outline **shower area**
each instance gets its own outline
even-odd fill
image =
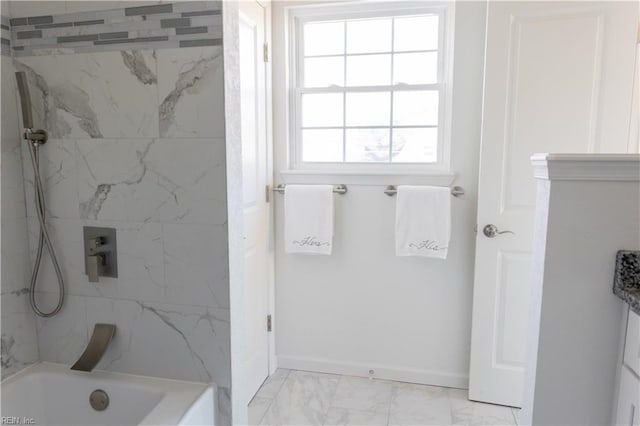
[[[1,14],[1,153],[2,332],[1,339],[3,380],[39,360],[72,365],[86,347],[95,323],[111,323],[118,330],[97,368],[117,372],[217,384],[217,422],[222,425],[231,423],[231,346],[225,112],[223,14],[222,2],[96,2],[80,1],[2,2]],[[115,228],[118,248],[118,278],[100,276],[98,282],[89,281],[85,267],[83,227]],[[46,135],[25,129],[45,129]]]

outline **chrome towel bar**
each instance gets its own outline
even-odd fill
[[[457,197],[461,196],[465,194],[465,192],[463,188],[459,186],[455,186],[451,188],[451,195],[455,197]],[[395,196],[397,192],[397,188],[393,185],[390,185],[385,188],[384,193],[388,196]]]
[[[347,189],[346,185],[341,184],[339,185],[334,186],[333,192],[339,194],[343,195],[347,193]],[[279,184],[279,185],[273,188],[273,192],[278,192],[282,194],[284,194],[286,186],[287,185],[281,184]]]

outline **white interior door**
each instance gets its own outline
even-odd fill
[[[638,4],[634,2],[490,2],[488,8],[484,101],[478,201],[478,210],[469,394],[470,399],[520,407],[523,396],[526,324],[529,304],[535,185],[529,159],[536,152],[566,153],[621,152],[627,151],[638,14]],[[483,227],[494,224],[498,232],[513,231],[486,237]]]
[[[241,124],[244,212],[245,287],[247,342],[247,401],[248,403],[268,375],[269,369],[269,338],[267,328],[267,318],[269,306],[270,253],[269,244],[270,221],[268,195],[265,190],[270,182],[267,151],[265,65],[263,58],[263,50],[265,33],[264,8],[255,1],[240,2],[239,37],[241,101]]]

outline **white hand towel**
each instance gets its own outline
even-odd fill
[[[291,185],[287,184],[285,190],[284,198],[285,240],[285,253],[295,253],[329,255],[332,251],[333,225],[334,219],[333,194],[333,185]]]
[[[434,258],[445,259],[447,255],[451,228],[451,198],[450,189],[446,187],[412,186],[399,186],[397,191],[396,210],[396,256],[422,256]]]

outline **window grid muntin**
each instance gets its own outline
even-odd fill
[[[320,130],[327,129],[338,130],[343,129],[343,138],[342,142],[343,162],[302,161],[303,156],[304,144],[299,144],[298,147],[300,151],[300,162],[307,164],[332,164],[336,165],[343,164],[401,164],[399,163],[394,163],[391,155],[388,162],[360,162],[346,161],[346,155],[347,143],[346,136],[347,130],[356,129],[388,129],[390,134],[389,149],[391,154],[393,151],[393,129],[430,128],[442,129],[443,114],[441,110],[444,85],[440,84],[418,85],[404,85],[387,86],[361,86],[349,88],[339,87],[297,89],[297,93],[296,97],[301,106],[302,94],[314,94],[337,93],[342,94],[343,109],[342,126],[302,126],[301,124],[297,126],[298,141],[302,141],[302,130]],[[347,126],[346,121],[346,93],[369,92],[390,92],[392,97],[394,91],[437,91],[439,100],[438,113],[438,124],[422,125],[393,125],[393,101],[390,106],[390,120],[388,125]],[[438,157],[437,164],[441,155],[440,148],[441,150],[440,141],[442,136],[439,130],[438,135],[438,144],[436,148]],[[401,163],[404,164],[435,164],[432,162],[416,162],[414,163]],[[299,124],[303,120],[300,114]]]
[[[345,163],[346,161],[346,136],[347,132],[346,125],[346,92],[344,91],[344,87],[346,87],[347,79],[347,57],[346,55],[348,39],[347,26],[347,20],[344,20],[343,24],[344,26],[343,31],[344,37],[343,54],[343,122],[342,120],[343,127],[342,150],[342,162]]]
[[[389,139],[389,163],[393,162],[393,129],[394,107],[394,92],[392,89],[390,94],[390,98]],[[395,16],[391,21],[391,50],[394,51],[395,49],[395,45],[394,41],[395,35]],[[394,80],[394,61],[395,55],[393,52],[391,55],[390,68],[390,83],[393,84]],[[346,146],[346,139],[344,142]]]
[[[370,167],[380,165],[387,167],[426,166],[442,166],[446,148],[444,130],[446,105],[445,64],[445,51],[445,43],[451,43],[445,39],[447,22],[444,7],[435,7],[428,10],[423,9],[410,11],[385,11],[361,14],[357,13],[321,17],[317,16],[297,18],[296,33],[296,54],[298,66],[293,73],[296,83],[292,100],[294,107],[294,124],[295,143],[291,146],[296,166],[319,164],[326,166],[342,167],[346,165]],[[389,129],[390,138],[389,145],[390,152],[393,152],[393,129],[414,128],[438,128],[436,146],[437,158],[435,162],[411,162],[393,163],[391,154],[388,162],[346,162],[346,130],[359,129]],[[427,84],[393,84],[386,86],[347,86],[347,56],[354,56],[391,54],[391,83],[393,83],[393,61],[396,54],[423,53],[433,53],[437,53],[437,83]],[[438,125],[393,125],[393,92],[401,90],[413,91],[432,90],[438,91]],[[390,126],[346,126],[346,93],[380,91],[390,91]],[[347,21],[392,17],[391,51],[351,53],[347,54]],[[438,48],[434,49],[395,51],[394,40],[396,18],[427,16],[438,16]],[[343,93],[343,127],[301,127],[301,95],[308,93],[331,93]],[[343,129],[343,162],[322,162],[302,161],[303,156],[302,129]],[[344,26],[344,54],[304,55],[304,25],[308,23],[326,22],[341,21]],[[333,85],[326,87],[304,87],[304,59],[320,57],[342,57],[344,70],[343,86]]]

